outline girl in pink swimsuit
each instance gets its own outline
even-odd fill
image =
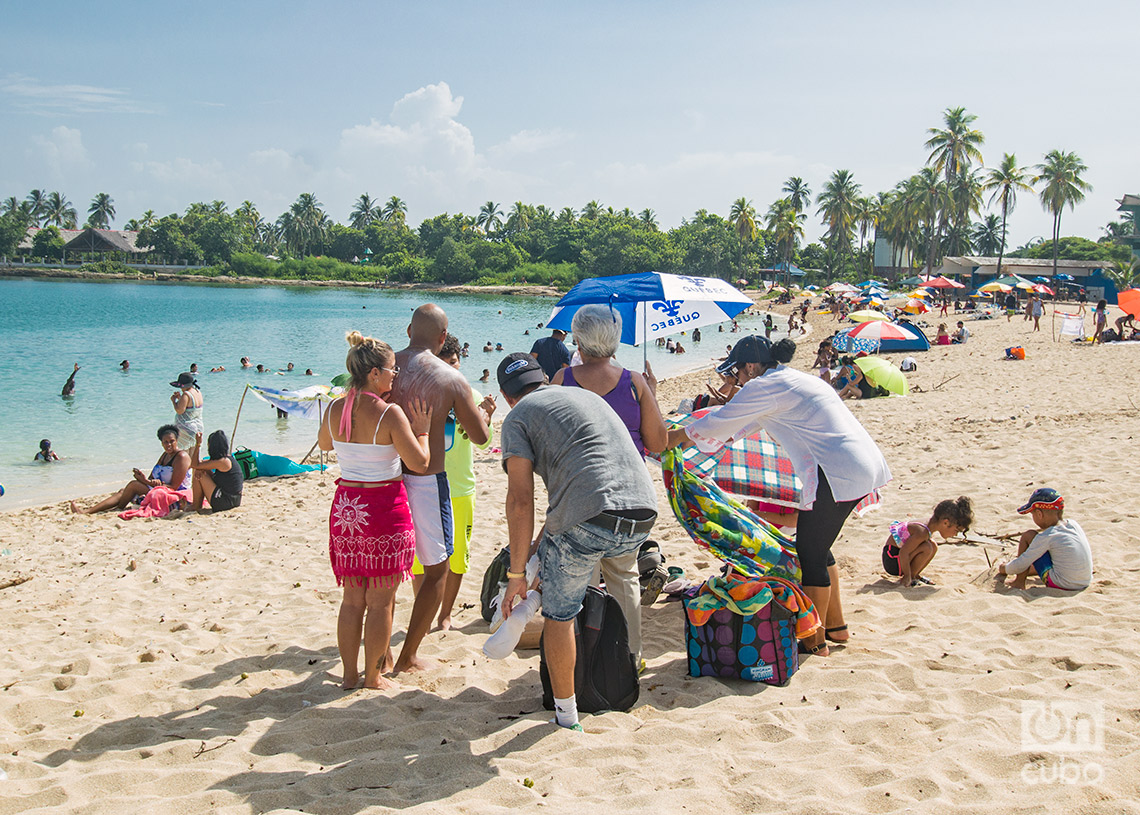
[[[962,496],[955,500],[944,500],[937,504],[929,521],[924,524],[917,521],[895,521],[890,526],[890,533],[882,550],[882,564],[887,573],[900,578],[899,585],[910,587],[919,583],[933,585],[928,579],[921,577],[921,573],[937,554],[937,545],[932,537],[936,531],[945,539],[967,531],[973,520],[972,504],[968,497]]]

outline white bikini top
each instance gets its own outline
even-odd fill
[[[394,444],[383,444],[375,443],[375,439],[384,416],[391,405],[388,405],[382,413],[374,430],[374,443],[361,443],[333,440],[333,447],[337,454],[342,478],[347,481],[368,482],[382,482],[402,479],[402,463]],[[325,413],[327,418],[331,416],[331,409]],[[329,430],[332,435],[331,419],[329,419]]]

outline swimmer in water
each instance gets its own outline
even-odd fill
[[[48,439],[42,439],[39,446],[40,448],[34,457],[33,461],[41,461],[46,463],[59,460],[59,456],[51,449],[51,441]]]
[[[79,363],[75,363],[72,373],[66,381],[61,392],[61,396],[65,397],[72,396],[75,390],[75,379],[76,375],[80,369]]]

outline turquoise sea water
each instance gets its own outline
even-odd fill
[[[403,348],[410,311],[424,302],[437,302],[448,312],[451,333],[471,345],[471,356],[463,361],[463,372],[481,393],[496,391],[493,372],[502,354],[481,352],[484,342],[503,343],[504,352],[529,351],[533,341],[548,334],[535,326],[547,320],[555,300],[535,297],[320,288],[249,287],[0,279],[0,339],[4,350],[0,367],[0,482],[5,490],[0,510],[115,491],[130,479],[132,466],[148,471],[161,451],[154,431],[174,419],[169,382],[197,362],[207,433],[220,428],[230,434],[246,383],[286,388],[326,383],[344,369],[346,331],[356,329]],[[236,445],[300,459],[315,441],[316,422],[295,418],[277,419],[275,410],[250,394],[246,397],[236,437]],[[705,365],[739,335],[721,334],[710,325],[701,344],[685,343],[690,353],[678,357],[654,346],[647,351],[659,378]],[[40,438],[49,438],[62,461],[47,465],[32,462]],[[293,361],[296,371],[283,375],[260,375],[239,366],[242,355],[275,371]],[[641,369],[642,349],[622,346],[617,357],[629,368]],[[60,391],[75,362],[81,365],[74,397],[61,398]],[[744,318],[741,325],[758,331],[759,318]],[[491,383],[477,382],[484,367],[492,370]],[[132,364],[125,374],[117,366],[125,358]],[[220,365],[227,371],[211,374],[208,369]],[[304,377],[305,368],[312,368],[317,376]]]

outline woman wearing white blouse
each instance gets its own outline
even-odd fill
[[[839,595],[838,574],[831,548],[850,513],[863,497],[887,483],[892,476],[879,448],[834,391],[819,378],[781,365],[791,360],[797,346],[787,338],[774,345],[765,338],[754,334],[739,341],[721,368],[735,370],[741,389],[725,406],[669,434],[669,446],[694,444],[704,452],[712,452],[735,438],[747,437],[762,428],[783,448],[803,486],[802,506],[797,526],[796,546],[802,569],[802,587],[815,604],[825,628],[802,642],[801,647],[811,654],[828,655],[826,640],[847,641],[846,629]]]

